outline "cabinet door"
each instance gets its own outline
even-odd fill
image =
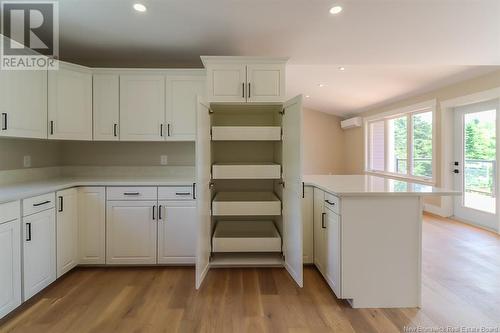
[[[49,71],[48,78],[48,115],[49,139],[84,140],[92,140],[92,77],[90,71],[83,68],[68,65],[61,63],[59,70]]]
[[[197,96],[204,96],[205,92],[206,80],[205,76],[167,76],[166,83],[166,119],[167,125],[166,139],[169,141],[194,141],[196,136],[196,122]]]
[[[164,140],[165,104],[165,77],[161,75],[120,75],[120,139],[126,141],[160,141]]]
[[[304,188],[304,196],[302,199],[302,206],[303,238],[303,260],[304,264],[312,264],[313,262],[313,223],[313,187],[308,186]]]
[[[341,291],[341,257],[340,253],[341,247],[341,229],[340,216],[328,209],[326,209],[326,222],[327,226],[326,249],[326,277],[327,281],[337,297],[342,298]]]
[[[156,264],[157,240],[157,201],[107,201],[107,208],[106,231],[106,264]]]
[[[58,201],[57,206],[56,222],[57,230],[57,276],[58,278],[66,273],[77,265],[78,261],[78,204],[77,189],[74,188],[69,189],[57,192],[56,196]]]
[[[314,188],[314,237],[314,263],[320,272],[325,273],[326,263],[325,265],[326,253],[326,248],[325,244],[326,240],[326,227],[324,207],[324,193],[321,189]]]
[[[195,201],[159,201],[158,248],[158,263],[169,264],[169,263],[182,264],[194,264],[196,252],[196,226],[196,206]]]
[[[24,292],[24,302],[56,280],[56,232],[55,209],[50,209],[23,218],[23,229],[24,249],[23,254],[24,282],[23,286]]]
[[[254,64],[250,65],[247,65],[247,102],[282,102],[285,97],[285,66],[281,64]]]
[[[283,180],[285,184],[282,197],[283,211],[283,238],[285,262],[285,267],[300,287],[303,285],[303,248],[302,205],[301,206],[302,195],[302,97],[298,96],[284,104],[284,113],[282,122],[283,130],[282,153]]]
[[[93,74],[93,121],[94,141],[119,141],[119,135],[119,76],[112,74]]]
[[[197,247],[195,272],[196,276],[196,287],[198,290],[209,270],[209,264],[211,248],[211,204],[212,194],[209,186],[211,179],[211,146],[209,105],[199,98],[198,102],[197,121],[196,156],[196,187],[197,209]]]
[[[12,71],[4,70],[0,70],[0,109],[1,117],[0,136],[47,139],[47,70],[16,70]]]
[[[246,102],[246,65],[242,64],[216,64],[208,66],[207,71],[207,80],[208,102]]]
[[[78,234],[79,238],[79,264],[105,264],[105,187],[80,187],[78,190],[78,220],[79,230]]]
[[[20,249],[21,245],[20,226],[20,220],[18,219],[0,224],[0,319],[21,304],[21,254]]]

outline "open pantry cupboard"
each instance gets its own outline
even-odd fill
[[[251,104],[247,103],[207,103],[199,98],[197,120],[197,140],[196,145],[199,225],[198,230],[198,248],[196,264],[196,288],[200,286],[209,268],[243,266],[284,266],[299,285],[303,284],[301,200],[303,193],[301,156],[302,97],[298,96],[284,103]]]

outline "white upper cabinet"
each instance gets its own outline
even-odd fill
[[[56,218],[57,240],[57,276],[58,278],[73,268],[78,264],[78,193],[76,188],[71,188],[69,189],[57,192],[58,206]]]
[[[119,76],[115,74],[93,74],[93,121],[94,141],[118,141],[119,139]]]
[[[60,62],[58,70],[50,70],[48,76],[48,115],[49,139],[85,140],[92,140],[92,76],[89,69],[79,66],[67,64]]]
[[[210,102],[246,102],[246,64],[215,64],[207,66],[207,85],[208,97]]]
[[[201,57],[204,64],[207,70],[207,98],[208,102],[283,102],[285,98],[285,66],[287,58],[238,57],[237,57]]]
[[[166,130],[164,125],[165,121],[165,75],[120,75],[120,139],[123,141],[163,141]]]
[[[247,67],[247,102],[276,102],[283,101],[285,97],[285,64],[249,64]]]
[[[1,117],[0,136],[47,139],[47,70],[0,70],[0,113]]]
[[[196,122],[197,96],[205,96],[206,76],[168,75],[166,79],[166,141],[194,141],[196,137]]]

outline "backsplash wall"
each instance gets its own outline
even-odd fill
[[[0,170],[12,170],[24,168],[23,163],[24,156],[31,156],[31,167],[34,168],[58,166],[62,163],[62,148],[61,143],[56,141],[42,140],[18,139],[0,138]]]

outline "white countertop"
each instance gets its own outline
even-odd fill
[[[191,186],[195,181],[191,178],[181,179],[177,177],[176,178],[160,177],[96,177],[73,177],[71,178],[55,178],[38,181],[11,184],[7,185],[0,185],[0,203],[10,202],[64,189],[79,186],[184,186]]]
[[[434,187],[433,186],[414,183],[381,177],[368,175],[304,175],[303,178],[305,185],[314,186],[326,192],[339,196],[442,196],[459,195],[460,192],[452,190]]]

